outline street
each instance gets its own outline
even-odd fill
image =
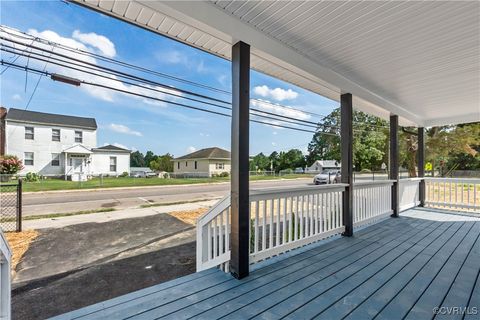
[[[195,201],[222,197],[228,194],[230,187],[229,183],[217,183],[215,184],[187,185],[130,188],[122,188],[105,190],[70,190],[67,192],[47,192],[25,193],[23,196],[23,216],[73,212],[88,210],[95,210],[103,208],[110,208],[121,209],[136,208],[142,205]],[[257,181],[251,182],[251,189],[257,189],[277,187],[294,187],[312,185],[311,178],[306,179],[263,181]]]

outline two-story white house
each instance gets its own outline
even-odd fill
[[[23,175],[29,172],[34,172],[44,176],[55,176],[73,180],[85,180],[92,176],[104,175],[117,176],[125,172],[130,173],[130,150],[117,147],[112,145],[97,147],[97,124],[95,118],[89,118],[31,111],[10,108],[3,120],[5,145],[5,154],[15,155],[23,160],[24,168],[19,175]]]

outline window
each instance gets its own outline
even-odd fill
[[[81,131],[75,131],[75,142],[78,143],[83,143],[83,132]]]
[[[195,170],[197,170],[197,161],[195,161],[194,164]]]
[[[25,152],[24,155],[24,164],[28,166],[33,166],[34,164],[34,153],[32,152]]]
[[[117,157],[110,157],[110,171],[112,172],[116,172],[117,170]]]
[[[185,167],[188,167],[188,161],[185,162]]]
[[[52,141],[60,141],[60,129],[52,129]]]
[[[60,164],[60,154],[58,153],[52,153],[51,167],[52,166],[59,166]]]
[[[177,169],[180,169],[180,162],[177,162]]]
[[[225,168],[224,163],[216,163],[216,169],[220,169],[223,170]]]
[[[32,127],[25,127],[25,139],[32,140],[34,139],[34,128]]]

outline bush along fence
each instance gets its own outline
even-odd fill
[[[4,232],[13,231],[20,232],[22,229],[22,181],[20,178],[17,183],[0,183],[0,227]]]

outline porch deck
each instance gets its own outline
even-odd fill
[[[440,318],[478,319],[479,315],[474,312],[480,309],[480,218],[465,215],[444,213],[427,209],[415,208],[402,213],[399,219],[390,218],[356,232],[353,238],[342,237],[321,245],[315,244],[253,266],[250,276],[240,281],[217,269],[210,269],[119,297],[56,317],[56,319],[216,319],[224,317],[231,319],[261,318],[270,319],[288,318],[293,319],[433,319],[435,307],[468,307],[465,317],[462,313],[438,315],[435,319]]]

